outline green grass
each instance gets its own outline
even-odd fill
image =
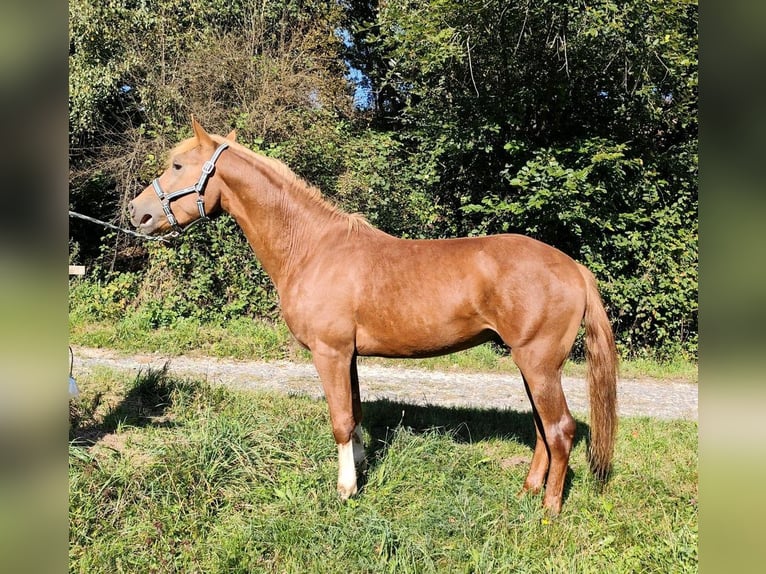
[[[70,405],[70,572],[150,572],[398,572],[697,572],[697,424],[630,418],[620,422],[613,477],[605,491],[600,493],[587,471],[585,456],[587,422],[580,419],[563,513],[555,520],[543,514],[538,496],[515,497],[527,470],[534,435],[530,415],[508,411],[413,406],[385,401],[366,402],[364,427],[370,465],[361,494],[344,504],[335,495],[336,456],[325,402],[299,397],[233,391],[192,380],[174,379],[162,371],[147,371],[134,379],[121,372],[101,369],[79,379],[82,395]]]
[[[297,361],[310,361],[310,354],[298,345],[283,322],[272,323],[242,318],[231,321],[224,325],[208,325],[193,319],[180,319],[167,327],[151,327],[140,313],[126,313],[120,320],[97,322],[76,314],[70,314],[70,342],[77,345],[117,349],[126,352],[162,351],[165,355],[181,355],[186,354],[264,360],[287,359]],[[397,363],[405,366],[435,370],[447,370],[505,372],[518,372],[510,356],[492,344],[485,344],[459,353],[427,359],[408,360]],[[697,383],[698,368],[696,363],[679,357],[669,360],[660,361],[648,358],[621,360],[620,375],[624,378],[644,378],[669,379]],[[565,366],[565,375],[585,377],[585,363],[569,360]],[[392,359],[362,358],[363,362],[387,365],[396,364]]]
[[[283,322],[273,323],[248,319],[237,319],[222,325],[206,324],[194,319],[178,319],[171,326],[151,327],[140,314],[127,314],[117,321],[95,321],[79,318],[70,314],[70,344],[101,348],[110,348],[126,352],[161,351],[168,355],[191,354],[242,359],[255,359],[270,360],[281,359],[308,360],[311,356],[298,345]]]

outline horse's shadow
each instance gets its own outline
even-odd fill
[[[501,409],[428,405],[417,405],[384,399],[363,402],[364,419],[362,424],[371,437],[366,449],[368,467],[360,478],[360,487],[364,487],[368,474],[385,458],[394,430],[401,426],[417,434],[439,429],[458,443],[472,443],[492,439],[510,440],[525,445],[530,449],[529,458],[530,463],[536,442],[536,432],[532,413]],[[589,441],[589,425],[578,419],[572,450],[583,440]],[[567,470],[563,495],[566,500],[574,474],[571,467]]]
[[[98,393],[88,399],[87,404],[80,401],[74,403],[70,400],[69,439],[72,445],[92,446],[106,436],[113,433],[123,426],[140,427],[171,427],[174,423],[166,417],[166,411],[170,407],[174,390],[185,383],[168,376],[169,363],[160,368],[139,371],[124,397],[118,403],[107,408],[103,417],[97,417],[93,414],[99,409],[104,398],[102,393]]]
[[[363,402],[364,419],[362,425],[371,436],[366,451],[368,464],[367,471],[360,476],[359,486],[364,488],[368,473],[385,459],[395,430],[401,426],[417,434],[438,430],[459,443],[472,443],[492,439],[513,441],[529,447],[529,461],[535,446],[536,436],[532,413],[501,409],[428,405],[420,405],[384,399]],[[73,412],[70,404],[70,426],[69,439],[73,445],[92,445],[124,425],[135,427],[169,427],[175,424],[165,413],[175,398],[183,395],[196,383],[168,376],[168,364],[161,368],[139,372],[123,399],[111,408],[98,423],[87,413],[96,409],[101,397],[96,394],[90,406],[80,409],[85,412]],[[573,448],[583,440],[588,440],[589,426],[578,419]],[[566,499],[574,474],[570,467],[565,480],[564,495]]]

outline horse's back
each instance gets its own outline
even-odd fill
[[[405,240],[393,238],[387,241],[372,243],[363,253],[357,268],[362,270],[357,280],[367,284],[368,289],[393,293],[426,293],[436,288],[441,295],[447,296],[455,290],[465,296],[482,292],[509,289],[517,292],[529,289],[537,291],[542,287],[566,286],[571,284],[581,290],[583,282],[578,264],[570,257],[552,246],[524,235],[505,234],[479,237],[432,240]]]
[[[445,353],[469,347],[501,335],[507,344],[512,345],[527,339],[553,318],[564,316],[581,320],[585,302],[582,277],[575,262],[566,255],[552,247],[528,237],[510,234],[477,238],[434,240],[394,240],[381,242],[363,260],[360,266],[363,270],[354,280],[357,284],[354,313],[357,344],[361,354],[382,354],[392,356],[421,356]]]

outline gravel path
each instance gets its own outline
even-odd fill
[[[511,374],[443,372],[418,369],[360,364],[358,369],[363,400],[387,399],[416,404],[489,408],[529,411],[530,407],[520,376]],[[74,377],[82,376],[96,366],[135,371],[162,367],[167,361],[171,372],[177,375],[199,377],[211,382],[244,389],[268,390],[319,397],[324,396],[313,365],[283,361],[265,362],[182,356],[169,358],[153,353],[128,356],[108,349],[74,347]],[[677,419],[698,420],[698,385],[671,381],[622,379],[618,383],[618,408],[620,416],[650,416],[662,419]],[[565,377],[562,383],[571,412],[581,414],[588,413],[587,385],[584,379]]]

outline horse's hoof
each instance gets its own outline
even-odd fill
[[[544,500],[543,505],[544,509],[549,516],[553,517],[557,517],[561,512],[562,507],[562,503],[561,499],[553,499],[551,500]]]
[[[357,494],[358,489],[356,483],[352,485],[343,485],[339,483],[337,486],[337,491],[341,499],[341,500],[345,501]]]

